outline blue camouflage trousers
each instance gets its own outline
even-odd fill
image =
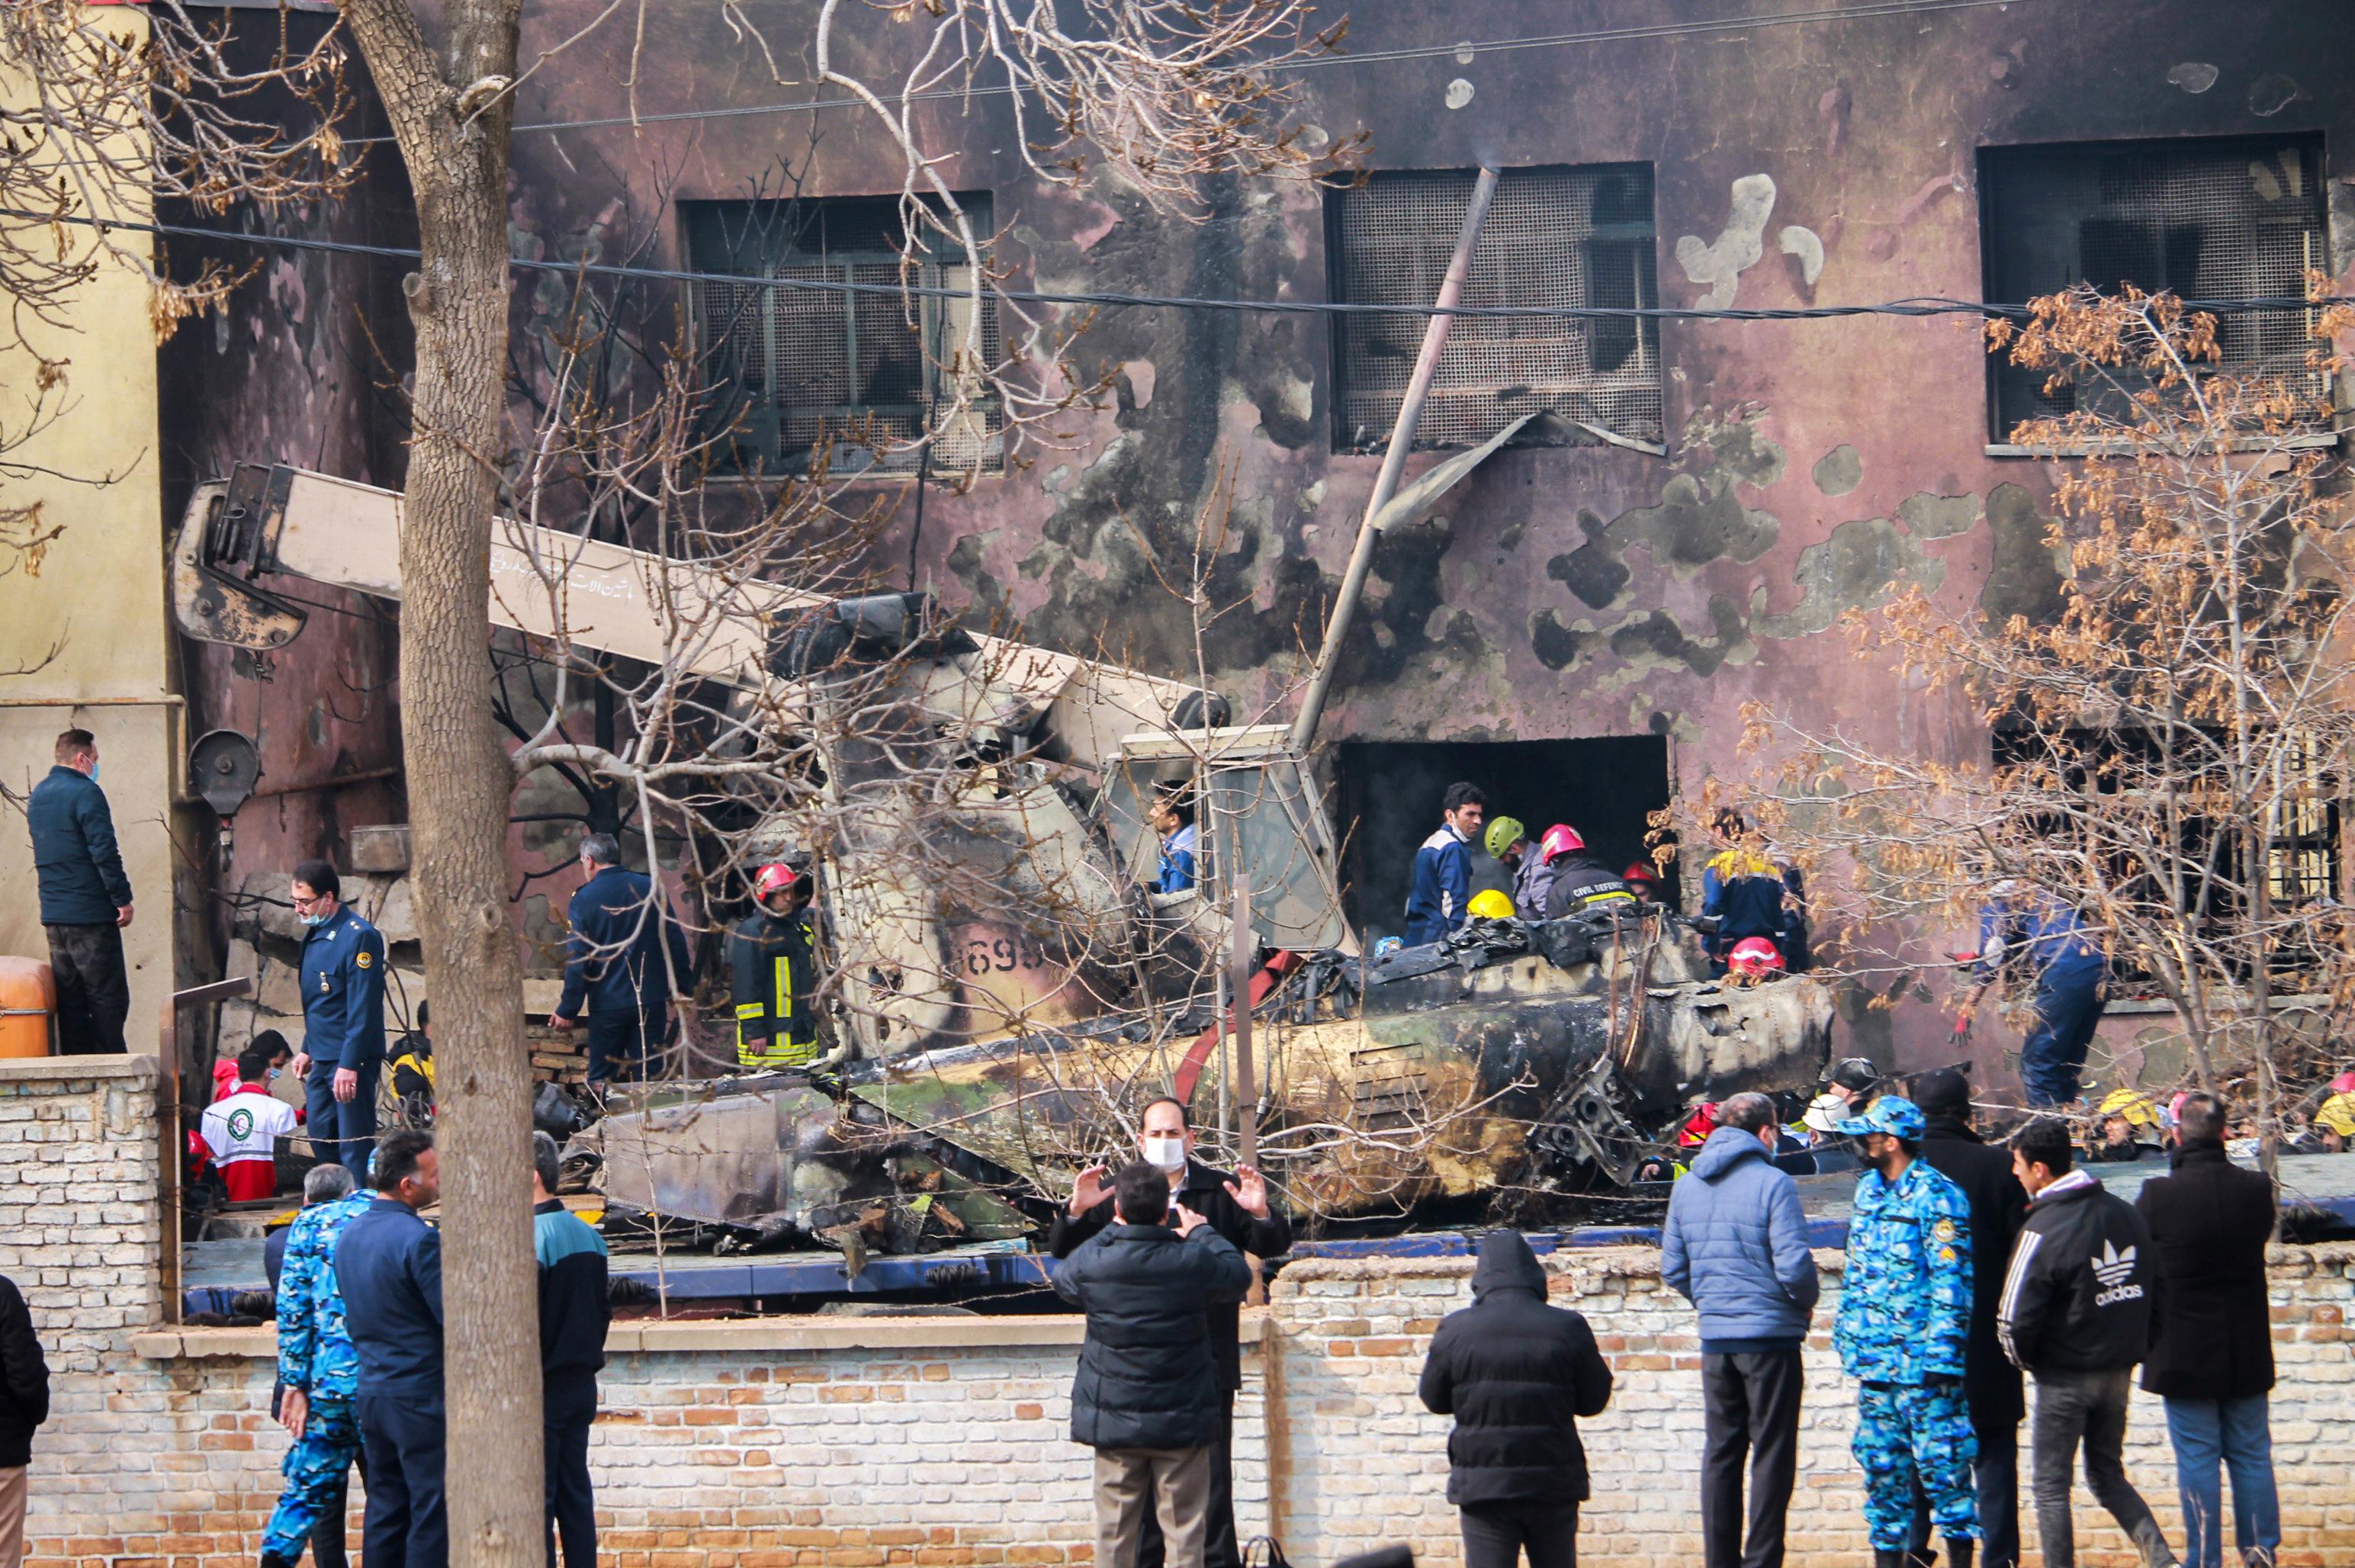
[[[286,1484],[266,1527],[261,1550],[289,1563],[298,1563],[314,1532],[331,1509],[339,1511],[345,1507],[348,1472],[360,1456],[361,1441],[356,1406],[348,1400],[315,1400],[310,1404],[303,1435],[291,1447],[281,1467]]]
[[[1873,1548],[1879,1551],[1905,1549],[1913,1520],[1916,1485],[1927,1499],[1936,1531],[1948,1539],[1979,1537],[1973,1472],[1977,1445],[1961,1380],[1942,1379],[1918,1386],[1877,1382],[1861,1383],[1852,1451],[1864,1473],[1866,1519]]]

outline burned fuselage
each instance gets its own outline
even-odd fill
[[[1833,1005],[1828,986],[1803,976],[1742,987],[1711,979],[1697,934],[1674,914],[1648,911],[1542,923],[1480,923],[1443,944],[1367,961],[1330,955],[1273,961],[1252,1017],[1261,1163],[1300,1212],[1336,1216],[1405,1211],[1428,1201],[1518,1190],[1575,1190],[1626,1181],[1692,1103],[1745,1090],[1799,1090],[1815,1083],[1828,1056]],[[789,1072],[665,1089],[658,1104],[610,1115],[593,1132],[609,1200],[619,1205],[738,1229],[750,1237],[841,1243],[849,1224],[871,1248],[1018,1232],[1018,1204],[1051,1202],[1083,1165],[1123,1157],[1143,1103],[1177,1088],[1207,1130],[1233,1110],[1231,1046],[1202,1010],[1135,1016],[865,1062],[823,1083]],[[903,1211],[914,1204],[956,1215],[944,1225],[910,1227]]]

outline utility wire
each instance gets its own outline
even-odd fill
[[[1311,70],[1337,66],[1391,63],[1593,44],[1700,35],[1779,26],[1866,19],[2030,3],[2026,0],[1868,0],[1862,4],[1747,17],[1636,25],[1570,33],[1408,47],[1356,53],[1336,52],[1268,64],[1261,69],[1269,73]],[[512,134],[647,125],[864,107],[863,99],[847,95],[790,102],[736,106],[515,124]],[[1009,83],[939,89],[908,93],[878,93],[887,104],[917,103],[1011,96],[1015,90]],[[390,134],[348,139],[346,146],[393,144]]]
[[[1547,305],[1455,305],[1444,312],[1434,304],[1218,298],[1105,292],[1074,293],[993,288],[987,293],[1017,303],[1107,308],[1178,308],[1313,316],[1449,316],[1476,319],[1552,319],[1799,321],[1869,316],[1926,317],[1955,315],[2026,318],[2028,305],[1920,296],[1870,304],[1773,307]],[[934,285],[804,279],[510,258],[505,265],[517,271],[730,287],[964,300],[973,297],[968,290]],[[0,208],[0,218],[43,223],[60,222],[91,228],[414,262],[422,259],[416,250],[160,223],[116,221]],[[2218,315],[2285,313],[2355,301],[2355,296],[2331,294],[2182,299],[2184,308]]]

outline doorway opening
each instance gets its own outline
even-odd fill
[[[1557,821],[1573,826],[1596,855],[1614,869],[1644,857],[1648,815],[1666,806],[1671,799],[1667,738],[1642,736],[1501,742],[1347,741],[1335,747],[1340,829],[1345,835],[1342,898],[1348,919],[1367,943],[1401,932],[1416,848],[1440,824],[1441,800],[1448,784],[1463,779],[1486,792],[1489,819],[1504,814],[1518,819],[1532,840]],[[1474,844],[1475,887],[1502,885],[1502,868]],[[1673,864],[1664,878],[1664,896],[1678,904],[1677,869]]]

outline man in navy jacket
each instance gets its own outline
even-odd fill
[[[363,1555],[371,1568],[447,1568],[448,1541],[443,1493],[446,1435],[443,1376],[442,1277],[438,1232],[416,1212],[439,1200],[438,1166],[431,1133],[398,1129],[380,1139],[374,1162],[376,1201],[346,1226],[336,1244],[333,1267],[345,1306],[346,1328],[359,1360],[357,1399],[368,1496]]]
[[[1468,782],[1451,784],[1443,796],[1443,825],[1417,848],[1405,914],[1404,943],[1410,946],[1436,943],[1465,923],[1472,890],[1469,845],[1480,832],[1485,814],[1486,793]]]
[[[675,987],[683,992],[693,969],[684,933],[655,895],[650,877],[621,867],[619,842],[610,834],[591,834],[581,844],[580,858],[586,880],[568,906],[570,934],[563,990],[550,1026],[569,1029],[586,1004],[589,1023],[588,1077],[591,1083],[643,1078],[649,1051],[667,1039],[669,1000]]]
[[[1820,1285],[1795,1182],[1772,1163],[1780,1132],[1773,1101],[1755,1093],[1734,1095],[1718,1108],[1719,1124],[1672,1192],[1663,1239],[1661,1277],[1698,1308],[1701,1345],[1705,1435],[1701,1509],[1706,1568],[1779,1568],[1784,1560],[1785,1515],[1794,1487],[1802,1385],[1801,1352]],[[1743,1462],[1750,1458],[1748,1549],[1743,1551]]]
[[[298,964],[305,1020],[303,1049],[291,1064],[305,1086],[307,1125],[318,1158],[340,1160],[358,1178],[363,1178],[376,1125],[378,1082],[385,1054],[384,1002],[387,950],[380,932],[340,900],[339,876],[330,862],[312,859],[298,863],[291,875],[290,900],[306,933]]]
[[[587,1440],[597,1409],[597,1379],[610,1322],[608,1251],[602,1234],[567,1209],[555,1193],[560,1175],[560,1153],[552,1136],[537,1130],[533,1135],[534,1230],[538,1278],[544,1420],[545,1491],[552,1532],[548,1554],[552,1567],[559,1537],[565,1568],[596,1568],[596,1533]]]
[[[129,992],[121,932],[133,919],[133,894],[123,868],[107,800],[97,783],[99,764],[95,738],[87,730],[69,729],[57,737],[54,767],[30,793],[26,808],[36,863],[40,918],[47,933],[57,996],[59,1054],[123,1053]]]

